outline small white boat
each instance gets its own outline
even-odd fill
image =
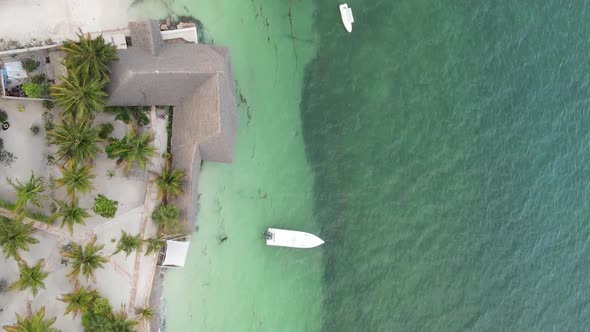
[[[352,14],[352,9],[348,7],[347,3],[339,5],[339,7],[343,23],[346,29],[349,33],[352,32],[352,24],[354,21],[353,12]]]
[[[269,228],[264,234],[266,240],[266,244],[270,246],[278,246],[296,248],[313,248],[324,244],[324,241],[315,235],[305,232],[288,230],[272,228]]]

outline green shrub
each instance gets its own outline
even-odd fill
[[[110,123],[102,123],[104,124],[99,125],[98,129],[99,133],[99,137],[103,139],[107,139],[113,131],[114,129],[113,125]]]
[[[132,121],[135,121],[138,126],[144,126],[150,123],[149,112],[149,107],[133,106],[120,107],[118,106],[114,106],[112,107],[106,107],[105,112],[109,113],[116,114],[115,120],[119,120],[127,124],[131,124]]]
[[[42,105],[44,108],[50,111],[51,110],[54,108],[54,102],[50,100],[43,100]]]
[[[22,60],[22,65],[23,67],[26,71],[28,73],[32,72],[38,68],[40,64],[39,62],[29,58],[28,59]]]
[[[55,156],[53,154],[49,153],[47,154],[46,155],[46,165],[49,166],[54,165],[55,163]]]
[[[40,84],[32,83],[26,83],[22,85],[23,90],[26,96],[32,98],[40,98],[42,95],[42,88]]]
[[[46,131],[47,132],[48,132],[54,129],[54,122],[53,124],[54,115],[48,112],[44,112],[42,115],[42,116],[44,123],[44,127]]]
[[[103,297],[96,291],[92,291],[90,294],[92,297],[91,301],[82,309],[82,323],[85,332],[112,332],[116,331],[127,332],[136,331],[137,320],[133,319],[129,319],[123,307],[119,312],[112,312],[112,307],[107,299]]]
[[[106,218],[113,218],[117,211],[118,205],[118,201],[108,199],[105,195],[99,194],[95,199],[94,205],[92,209],[94,213]]]
[[[10,167],[14,163],[17,158],[14,154],[10,152],[3,149],[1,150],[0,151],[0,165],[2,165]]]
[[[8,117],[7,113],[3,110],[0,110],[0,123],[6,122],[8,118]]]
[[[172,135],[173,115],[173,107],[170,106],[167,111],[167,128],[166,126],[167,133],[167,153],[171,155],[171,141]]]
[[[25,212],[25,216],[31,219],[42,222],[43,223],[49,224],[53,224],[53,220],[48,216],[41,213],[33,212],[27,212],[29,211]],[[8,201],[7,201],[0,199],[0,208],[3,208],[12,211],[14,211],[15,207],[15,204]]]
[[[94,302],[92,310],[94,314],[99,315],[108,315],[112,312],[112,308],[107,298],[98,297]]]
[[[44,84],[40,84],[41,88],[41,96],[44,97],[49,97],[50,95],[50,85],[47,83],[42,83]]]
[[[116,159],[120,157],[118,156],[113,155],[113,151],[114,151],[126,146],[126,142],[125,138],[121,140],[115,139],[113,138],[112,140],[108,140],[112,142],[105,148],[105,154],[106,152],[108,158],[111,159]]]
[[[103,331],[109,331],[112,327],[112,308],[108,300],[108,299],[101,297],[98,293],[94,293],[94,297],[88,308],[83,311],[82,321],[85,331],[96,331],[94,332]]]
[[[159,204],[154,210],[152,214],[152,220],[161,227],[163,232],[167,234],[174,234],[181,233],[183,230],[179,220],[179,210],[175,205],[171,205]]]
[[[178,222],[179,210],[176,206],[172,205],[168,205],[160,204],[153,210],[152,217],[153,221],[159,225],[164,225],[173,224]]]
[[[33,135],[37,135],[38,134],[40,130],[39,126],[35,125],[33,125],[30,127],[30,131],[31,131]]]
[[[47,83],[47,79],[45,75],[46,74],[40,74],[33,76],[31,79],[32,83],[41,84],[39,85]]]

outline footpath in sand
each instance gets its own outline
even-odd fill
[[[107,219],[94,215],[86,220],[86,225],[75,225],[73,235],[65,228],[59,228],[59,222],[52,225],[26,220],[33,223],[37,231],[34,236],[40,243],[30,245],[30,250],[21,252],[22,258],[30,265],[35,264],[39,259],[44,259],[44,268],[49,274],[45,281],[45,289],[41,289],[35,298],[30,291],[9,291],[0,295],[0,326],[12,324],[16,321],[15,313],[24,314],[34,312],[44,306],[48,317],[58,317],[53,327],[66,331],[82,331],[81,314],[74,318],[72,314],[64,315],[66,304],[55,300],[73,290],[73,284],[66,275],[71,271],[71,267],[63,263],[59,253],[62,247],[71,242],[83,244],[96,235],[98,244],[106,246],[100,253],[109,259],[102,269],[95,271],[96,282],[79,276],[80,285],[86,285],[96,289],[109,300],[115,311],[124,307],[130,318],[134,316],[135,309],[148,304],[152,282],[156,267],[157,255],[144,256],[144,251],[134,252],[128,257],[123,253],[111,256],[115,249],[122,230],[132,234],[140,234],[144,239],[156,236],[157,228],[151,220],[151,213],[158,202],[156,185],[150,181],[160,170],[164,163],[161,157],[166,150],[166,120],[158,116],[156,109],[152,108],[150,125],[155,134],[154,144],[158,150],[157,156],[152,159],[145,176],[140,179],[125,177],[119,168],[112,179],[107,178],[106,169],[113,166],[113,161],[100,154],[96,161],[95,173],[97,177],[94,183],[97,190],[91,195],[83,195],[81,201],[85,207],[89,206],[92,197],[97,191],[119,201],[119,210],[114,219]],[[15,260],[0,258],[0,278],[12,283],[19,278],[19,270]],[[19,164],[19,158],[12,168],[5,168],[0,171],[0,176],[5,182],[5,177],[27,179],[18,173],[30,174],[31,170],[39,165],[27,165],[22,163],[26,158],[22,158]],[[36,151],[45,142],[29,139],[25,139],[17,141],[6,139],[5,144],[14,151]],[[33,111],[34,102],[27,102],[28,110],[22,113],[14,112],[10,114],[13,124],[29,123],[42,113]],[[0,99],[0,108],[13,109],[12,101]],[[9,199],[5,184],[1,184],[0,198]],[[138,326],[139,331],[149,331],[149,325],[142,321]],[[13,213],[4,209],[0,209],[0,214],[10,218],[14,217]]]

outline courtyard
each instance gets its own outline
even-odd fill
[[[82,331],[81,316],[65,315],[66,303],[54,300],[73,290],[73,284],[66,275],[71,271],[67,261],[60,255],[60,251],[71,242],[83,244],[96,237],[96,244],[105,246],[100,253],[109,259],[102,269],[95,271],[96,280],[79,278],[82,285],[90,286],[110,301],[114,310],[124,309],[132,317],[136,307],[147,305],[156,261],[156,255],[144,256],[143,252],[134,252],[127,258],[123,252],[112,256],[122,231],[132,234],[141,234],[143,238],[155,236],[158,227],[150,220],[150,214],[157,201],[157,191],[148,179],[164,165],[161,157],[166,151],[166,119],[162,116],[164,111],[153,108],[149,112],[151,123],[141,130],[152,130],[155,134],[154,144],[158,150],[158,156],[154,158],[146,171],[133,167],[127,176],[121,167],[116,167],[114,160],[108,159],[104,152],[105,142],[100,145],[101,150],[95,159],[93,173],[96,177],[93,182],[93,190],[88,194],[79,193],[80,206],[87,209],[91,216],[85,219],[85,225],[75,225],[73,233],[69,232],[67,227],[61,228],[59,220],[50,225],[37,222],[34,237],[39,243],[30,245],[30,250],[22,253],[22,259],[31,266],[43,259],[43,269],[50,273],[44,282],[46,287],[33,296],[29,291],[5,291],[0,298],[0,326],[13,323],[15,319],[14,313],[28,314],[45,306],[46,317],[58,317],[53,327],[66,331]],[[57,108],[49,112],[42,107],[42,101],[0,98],[0,109],[7,112],[10,128],[0,132],[0,137],[4,142],[4,149],[13,153],[17,157],[10,167],[0,167],[0,200],[14,202],[16,198],[14,190],[8,183],[8,179],[26,182],[32,174],[44,177],[46,184],[46,195],[50,197],[41,208],[31,206],[28,210],[51,216],[55,208],[52,203],[53,199],[66,200],[67,196],[65,189],[52,189],[51,180],[59,177],[62,164],[58,161],[48,162],[48,156],[54,154],[55,146],[48,146],[45,136],[45,122],[43,114],[47,112],[53,116],[55,122],[59,121]],[[116,214],[111,220],[92,213],[91,208],[98,193],[119,202]],[[98,113],[94,121],[95,126],[108,122],[114,126],[111,137],[122,138],[129,129],[123,122],[114,120],[114,114]],[[15,260],[10,258],[3,262],[0,271],[0,283],[9,284],[19,279],[19,269]],[[39,131],[35,134],[30,127],[38,127]]]

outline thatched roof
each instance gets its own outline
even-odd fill
[[[158,22],[153,20],[145,20],[143,21],[129,22],[130,35],[132,42],[132,46],[140,48],[144,50],[153,55],[157,55],[159,48],[163,45],[162,37],[160,31]]]
[[[188,43],[163,44],[156,36],[160,33],[157,23],[145,21],[130,23],[132,46],[124,50],[118,50],[119,60],[112,63],[109,87],[109,104],[116,106],[137,106],[174,105],[173,132],[171,145],[174,167],[185,170],[187,177],[186,194],[175,203],[190,216],[196,215],[197,180],[201,159],[222,162],[229,162],[233,161],[237,122],[235,90],[231,70],[229,50],[223,47]]]

